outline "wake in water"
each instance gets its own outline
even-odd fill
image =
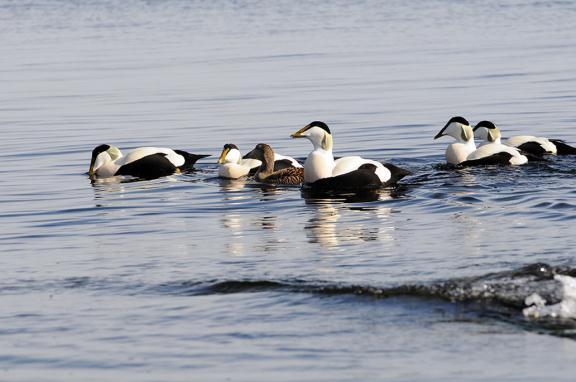
[[[561,275],[555,275],[554,279],[558,281],[562,284],[563,294],[562,300],[556,304],[550,305],[546,305],[546,300],[536,293],[529,296],[525,299],[525,302],[529,307],[523,310],[523,314],[527,317],[534,318],[547,317],[576,319],[576,281],[573,277]]]
[[[173,281],[152,285],[127,283],[122,280],[102,279],[88,277],[72,278],[40,284],[31,280],[16,285],[4,282],[0,286],[0,294],[16,294],[32,290],[85,289],[107,293],[188,296],[200,296],[245,293],[303,293],[319,295],[327,297],[346,296],[355,296],[369,301],[392,298],[397,302],[402,303],[404,297],[412,302],[420,300],[430,302],[436,300],[441,300],[464,305],[467,311],[475,312],[481,318],[503,320],[528,329],[555,335],[576,338],[576,268],[556,267],[541,263],[535,263],[516,270],[488,274],[476,277],[459,278],[425,284],[409,284],[387,287],[295,279],[283,280],[256,279],[220,280],[195,280]]]
[[[438,299],[466,305],[481,316],[500,319],[534,330],[545,331],[550,334],[575,338],[576,318],[576,268],[556,267],[541,263],[536,263],[516,270],[487,274],[479,277],[461,278],[426,284],[409,284],[392,287],[382,287],[366,285],[356,285],[300,280],[277,281],[269,280],[238,280],[195,282],[178,282],[162,284],[153,288],[150,292],[192,296],[201,295],[266,292],[309,293],[329,296],[350,295],[378,299],[396,297],[416,298],[429,300]]]

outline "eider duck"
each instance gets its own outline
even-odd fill
[[[254,176],[255,180],[265,183],[275,184],[298,185],[302,184],[304,177],[304,167],[291,167],[278,170],[275,170],[274,151],[269,145],[260,143],[250,152],[243,157],[246,158],[255,159],[261,161],[261,165]]]
[[[120,175],[124,175],[147,179],[152,179],[173,174],[177,171],[189,170],[192,169],[197,160],[210,155],[198,155],[179,150],[173,150],[168,148],[146,147],[136,148],[125,156],[122,153],[117,147],[107,144],[103,144],[98,146],[93,150],[88,175],[94,178],[106,178]]]
[[[521,165],[528,162],[528,157],[522,154],[518,148],[513,147],[501,144],[501,134],[500,129],[495,126],[491,121],[482,121],[477,123],[473,129],[475,137],[485,141],[475,152],[469,155],[466,161],[472,161],[485,160],[488,162],[483,164],[502,164]],[[538,158],[531,156],[536,161]],[[469,165],[471,163],[463,163]],[[493,154],[495,156],[490,158]]]
[[[304,167],[304,187],[309,189],[337,191],[349,191],[372,189],[392,184],[411,173],[390,164],[386,164],[356,156],[342,157],[335,161],[332,153],[333,141],[330,129],[323,121],[313,121],[293,134],[291,138],[306,138],[313,144],[314,148],[307,157]]]
[[[254,175],[262,163],[260,160],[243,157],[235,144],[225,144],[218,161],[218,173],[219,177],[229,179],[238,179],[245,176]],[[274,153],[274,170],[277,171],[281,169],[293,167],[302,167],[302,165],[296,160],[294,158]]]
[[[576,155],[576,148],[566,144],[563,140],[555,139],[550,139],[543,137],[524,135],[517,136],[512,136],[503,143],[508,146],[517,148],[522,152],[538,157],[540,157],[546,154],[559,155]],[[474,129],[475,135],[478,130],[481,137],[488,133],[485,130],[493,129],[494,124],[489,121],[483,121],[478,123]],[[498,136],[496,142],[500,143],[500,136]]]
[[[527,157],[521,154],[517,149],[494,142],[490,142],[477,148],[474,141],[474,131],[467,120],[462,117],[457,116],[450,119],[444,127],[434,138],[435,139],[448,135],[456,139],[457,143],[450,144],[446,150],[446,158],[448,163],[454,165],[469,166],[492,165],[500,164],[511,165],[518,165],[527,163]],[[499,134],[499,131],[492,131],[494,137]]]
[[[476,150],[476,146],[474,140],[474,134],[472,128],[466,119],[460,116],[456,116],[451,118],[434,138],[434,140],[447,135],[453,137],[457,142],[449,145],[446,150],[445,154],[447,162],[453,165],[457,165],[465,161],[470,154]]]

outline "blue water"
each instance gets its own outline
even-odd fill
[[[433,381],[572,381],[576,367],[575,323],[571,321],[531,321],[521,316],[522,301],[529,293],[547,291],[557,300],[557,284],[523,267],[542,262],[574,275],[576,158],[564,157],[518,168],[449,169],[442,165],[448,140],[431,140],[451,116],[462,115],[473,122],[488,119],[499,125],[505,136],[524,133],[562,138],[576,145],[576,27],[576,3],[571,1],[277,1],[112,1],[32,0],[24,2],[0,1],[0,248],[2,271],[0,282],[0,381],[353,381],[362,380]],[[294,187],[263,187],[251,181],[230,182],[216,179],[216,160],[224,143],[236,143],[245,153],[261,141],[282,152],[303,159],[311,149],[309,142],[290,140],[289,135],[312,120],[325,120],[333,131],[336,156],[357,154],[407,167],[415,174],[370,199],[307,199]],[[125,149],[149,145],[172,147],[213,156],[199,162],[197,172],[148,181],[92,184],[86,175],[92,147],[108,142]]]

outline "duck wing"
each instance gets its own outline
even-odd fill
[[[499,152],[491,155],[476,159],[467,160],[459,164],[462,166],[477,166],[500,165],[509,165],[511,159],[513,155],[511,153],[502,151],[504,152]]]
[[[290,167],[277,171],[273,172],[272,174],[265,178],[265,182],[274,184],[297,185],[302,184],[304,180],[304,169],[300,167]]]
[[[168,159],[164,153],[154,153],[156,154],[147,155],[129,163],[123,165],[116,171],[115,175],[127,175],[145,179],[152,179],[173,174],[177,169],[172,162]]]

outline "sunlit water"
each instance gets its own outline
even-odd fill
[[[449,169],[442,165],[446,141],[431,139],[452,115],[494,120],[506,135],[525,133],[561,138],[576,144],[576,3],[569,1],[465,1],[292,1],[270,2],[216,1],[0,1],[0,242],[2,265],[0,284],[0,379],[14,381],[223,381],[356,381],[360,380],[507,381],[550,380],[573,381],[576,368],[575,324],[570,320],[530,320],[522,317],[523,299],[535,291],[555,302],[562,298],[552,273],[574,274],[575,173],[576,158],[560,158],[520,168]],[[291,141],[288,135],[314,119],[326,121],[333,129],[336,155],[360,154],[407,168],[415,174],[373,198],[305,199],[297,187],[262,187],[250,181],[228,182],[217,179],[215,161],[224,143],[233,142],[246,152],[259,142],[269,143],[280,152],[304,159],[312,146],[305,140]],[[124,149],[147,145],[168,146],[213,156],[198,163],[198,171],[150,181],[91,184],[86,174],[92,147],[110,142]]]

